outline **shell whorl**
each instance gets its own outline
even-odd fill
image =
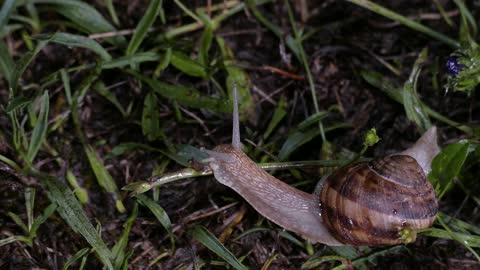
[[[417,229],[430,227],[436,216],[438,205],[433,188],[427,180],[422,168],[413,157],[406,155],[394,155],[377,159],[367,163],[354,164],[343,168],[328,177],[324,182],[319,193],[321,216],[327,228],[340,242],[353,245],[389,245],[402,243],[398,233],[403,229]]]

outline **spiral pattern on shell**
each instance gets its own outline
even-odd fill
[[[418,229],[431,227],[438,210],[438,205],[433,187],[428,181],[421,167],[413,157],[406,155],[393,155],[374,160],[370,162],[354,164],[343,168],[328,177],[320,188],[319,197],[319,202],[322,219],[328,229],[336,239],[343,243],[353,245],[390,245],[402,243],[399,234],[402,229]]]

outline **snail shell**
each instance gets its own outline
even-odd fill
[[[416,229],[427,228],[431,226],[437,213],[438,205],[433,187],[427,180],[423,169],[414,158],[408,155],[393,155],[374,160],[370,162],[354,164],[340,169],[325,179],[319,186],[317,193],[322,220],[332,235],[339,241],[345,244],[356,245],[387,245],[398,244],[404,242],[398,235],[402,229]]]

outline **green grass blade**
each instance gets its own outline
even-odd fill
[[[32,225],[34,218],[33,219],[34,212],[35,192],[35,188],[29,187],[25,189],[25,201],[27,216],[27,223],[28,231],[31,231]]]
[[[70,258],[66,261],[63,267],[63,270],[68,270],[72,264],[73,264],[80,259],[86,255],[90,252],[90,248],[84,248],[78,251]]]
[[[114,24],[118,26],[119,24],[119,20],[115,10],[115,8],[112,0],[104,0],[104,1],[106,5],[111,18],[113,20]]]
[[[128,264],[127,263],[128,256],[126,256],[126,250],[128,243],[128,238],[131,229],[135,221],[138,214],[138,205],[139,204],[135,203],[134,208],[130,216],[125,222],[123,226],[124,228],[121,235],[119,239],[112,249],[112,258],[114,265],[115,269],[121,269],[122,265]]]
[[[112,57],[110,55],[101,45],[94,40],[84,36],[66,33],[60,32],[51,35],[47,34],[41,34],[33,36],[33,38],[37,38],[43,40],[50,40],[48,41],[71,47],[78,47],[88,49],[96,53],[102,57],[102,59],[106,61],[111,60]]]
[[[150,62],[157,61],[161,59],[161,55],[157,53],[153,52],[144,52],[140,53],[137,53],[133,55],[116,58],[104,63],[102,67],[104,69],[122,68],[123,67],[134,64],[139,64],[143,62]]]
[[[148,208],[162,225],[168,233],[171,242],[172,250],[173,252],[174,246],[174,240],[171,222],[169,217],[165,210],[156,202],[148,197],[144,195],[140,194],[141,195],[137,195],[137,200],[143,205]]]
[[[94,84],[93,89],[99,94],[105,98],[113,104],[121,113],[124,118],[127,114],[127,113],[114,94],[107,88],[103,82],[99,81]]]
[[[16,0],[5,0],[0,11],[0,29],[4,29],[5,25],[6,26],[11,15],[15,9],[16,5]]]
[[[31,137],[26,158],[29,163],[31,163],[37,154],[40,148],[46,137],[48,126],[49,101],[49,96],[46,90],[42,98],[41,108],[34,127]]]
[[[100,186],[113,195],[116,203],[117,210],[121,213],[125,212],[125,208],[121,200],[121,197],[117,186],[113,178],[104,165],[102,161],[98,156],[95,151],[91,146],[87,145],[84,149],[90,164],[90,166],[95,175],[98,182]]]
[[[12,67],[14,67],[14,63],[12,58],[8,50],[8,49],[3,41],[0,41],[0,71],[3,75],[7,81],[9,85],[11,85]]]
[[[159,110],[156,96],[151,90],[145,97],[141,123],[142,127],[142,131],[149,141],[153,141],[160,137],[162,134],[160,127],[160,121]]]
[[[23,96],[18,96],[9,101],[9,102],[6,108],[5,109],[6,113],[10,113],[13,112],[13,111],[24,107],[31,103],[31,99],[29,99]]]
[[[247,113],[253,114],[253,103],[250,91],[251,86],[250,79],[247,72],[246,72],[235,64],[236,59],[232,50],[230,49],[222,38],[217,38],[217,42],[219,46],[222,53],[222,58],[224,67],[228,75],[227,74],[226,84],[228,92],[229,100],[233,103],[233,86],[236,85],[237,87],[239,102],[239,107],[240,113]]]
[[[35,218],[32,224],[29,234],[28,238],[33,239],[36,235],[36,233],[41,224],[45,223],[48,218],[54,213],[58,206],[54,203],[52,203],[46,208],[44,210],[42,214]]]
[[[31,62],[43,48],[47,45],[48,41],[42,41],[37,44],[37,45],[34,50],[35,51],[25,53],[17,62],[11,75],[9,88],[10,86],[10,90],[11,92],[12,90],[14,98],[16,96],[17,86],[19,78],[21,77],[28,66]]]
[[[174,50],[173,51],[171,57],[171,63],[174,67],[183,72],[191,76],[196,77],[206,78],[208,74],[207,73],[206,67],[200,63],[194,60],[193,60],[188,56],[182,52]]]
[[[210,233],[207,229],[202,226],[196,226],[192,231],[192,235],[194,239],[195,239],[201,243],[228,263],[235,269],[240,270],[244,270],[248,269],[225,247],[212,233]]]
[[[89,34],[97,33],[110,32],[116,31],[115,27],[108,22],[95,8],[85,2],[73,0],[33,0],[32,2],[36,4],[49,4],[53,5],[53,9],[74,23],[79,27]],[[122,46],[127,43],[123,36],[118,36],[104,39],[117,46]]]
[[[136,52],[143,41],[149,29],[155,21],[162,7],[163,0],[152,0],[146,10],[146,12],[140,21],[135,29],[134,35],[130,41],[126,51],[126,55],[131,55]]]
[[[209,97],[203,95],[197,90],[179,85],[175,85],[162,82],[146,77],[134,72],[129,72],[134,76],[148,84],[154,91],[156,93],[166,98],[176,101],[181,105],[188,107],[200,109],[208,109],[213,111],[227,113],[231,112],[231,103],[226,99],[221,99]]]
[[[441,33],[435,31],[402,15],[394,12],[379,5],[368,0],[346,0],[364,8],[390,19],[398,22],[412,29],[422,33],[440,41],[454,48],[458,48],[461,46],[457,41],[450,38]]]
[[[48,192],[48,196],[50,200],[58,205],[57,211],[74,232],[79,232],[92,247],[98,255],[103,264],[110,270],[114,270],[111,260],[111,253],[93,226],[85,215],[80,204],[76,199],[72,192],[65,184],[50,176],[39,172],[32,172],[33,175],[39,177],[43,186]]]
[[[427,50],[425,47],[419,55],[414,65],[411,73],[408,79],[405,83],[402,90],[403,94],[403,103],[406,114],[408,119],[415,122],[422,133],[432,126],[431,125],[428,115],[425,111],[424,107],[421,102],[416,90],[418,78],[420,74],[421,67],[426,60],[427,56]]]
[[[12,212],[8,212],[7,215],[14,221],[16,225],[20,227],[24,232],[28,233],[28,231],[29,231],[27,226],[21,219],[18,215]]]
[[[82,205],[87,203],[88,201],[88,191],[79,184],[76,177],[71,170],[72,169],[67,169],[66,174],[66,179],[67,181],[74,189],[75,194],[78,199]]]

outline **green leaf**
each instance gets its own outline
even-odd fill
[[[111,175],[105,167],[102,161],[98,156],[95,151],[91,146],[87,145],[84,149],[92,169],[100,186],[106,191],[113,195],[116,202],[116,206],[117,210],[121,213],[125,213],[125,208],[121,200],[121,197],[117,186]]]
[[[178,69],[186,74],[191,75],[189,76],[205,78],[207,77],[207,72],[205,66],[194,60],[193,60],[185,54],[179,51],[173,50],[171,57],[171,64]]]
[[[48,40],[48,41],[60,44],[71,47],[78,47],[88,49],[96,53],[101,56],[103,60],[111,60],[110,54],[98,43],[94,40],[84,36],[66,33],[58,32],[54,34],[39,34],[32,37],[42,40]]]
[[[18,240],[17,237],[18,236],[12,236],[2,239],[0,239],[0,247],[14,242]]]
[[[439,187],[435,189],[440,190],[439,194],[443,194],[450,186],[453,182],[454,178],[458,176],[468,155],[470,143],[466,141],[460,141],[444,147],[442,151],[434,158],[431,165],[432,169],[428,176],[434,187]]]
[[[142,194],[138,194],[136,198],[141,204],[145,206],[152,212],[168,233],[169,235],[172,247],[172,251],[174,248],[174,241],[172,227],[170,219],[167,213],[166,212],[159,204],[148,197]]]
[[[194,239],[195,239],[201,243],[224,260],[229,264],[235,269],[240,270],[245,270],[248,268],[242,264],[216,237],[205,228],[202,226],[195,226],[192,231],[192,235]]]
[[[5,0],[0,11],[0,29],[4,29],[5,25],[6,26],[11,15],[15,9],[16,5],[16,0]]]
[[[114,264],[115,269],[121,269],[121,266],[127,263],[126,249],[128,244],[128,239],[132,226],[135,221],[138,214],[138,205],[139,204],[135,203],[134,208],[130,216],[125,222],[123,226],[124,228],[121,235],[119,239],[112,249],[112,257]]]
[[[84,31],[89,34],[109,32],[113,32],[117,30],[94,8],[90,5],[84,2],[75,0],[31,0],[35,4],[52,4],[52,9],[64,16],[66,18],[73,22]],[[108,42],[118,46],[123,46],[127,42],[123,36],[115,36],[117,37],[105,38]]]
[[[131,72],[132,75],[148,84],[156,93],[166,98],[176,101],[181,105],[193,108],[203,109],[207,109],[218,112],[223,112],[228,113],[232,111],[231,103],[229,103],[226,99],[222,99],[214,98],[202,95],[199,91],[179,85],[175,85],[169,84],[148,78],[137,73]]]
[[[128,46],[126,51],[126,55],[131,55],[135,53],[144,39],[148,31],[155,21],[162,7],[163,0],[152,0],[146,10],[146,12],[138,24],[136,28],[133,36]]]
[[[92,247],[98,255],[100,259],[107,268],[111,270],[114,270],[111,260],[111,253],[93,226],[85,215],[80,204],[73,195],[72,192],[65,184],[50,176],[39,172],[32,172],[32,174],[40,178],[42,184],[48,192],[48,196],[50,200],[58,205],[57,211],[74,232],[79,232]]]
[[[416,91],[418,78],[421,70],[421,65],[426,61],[428,51],[425,47],[419,55],[415,63],[409,78],[405,83],[403,89],[403,103],[408,119],[415,122],[420,129],[422,133],[426,131],[431,125],[428,115],[425,111],[424,107],[421,102],[418,96]]]
[[[41,108],[34,127],[31,137],[27,154],[26,158],[29,163],[31,163],[37,154],[40,148],[46,137],[48,126],[49,102],[49,98],[48,91],[45,92],[42,98]]]
[[[160,127],[159,110],[156,97],[154,93],[151,91],[145,96],[142,117],[142,131],[149,141],[157,140],[162,134]]]
[[[9,85],[11,85],[12,73],[12,69],[13,69],[15,65],[9,52],[3,41],[0,41],[0,71],[3,75],[7,81]]]

